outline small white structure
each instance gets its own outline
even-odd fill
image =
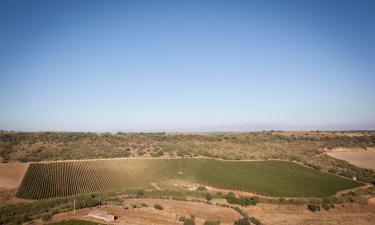
[[[115,216],[103,210],[97,209],[98,210],[94,210],[88,213],[88,216],[98,219],[104,220],[105,221],[110,222],[115,220]]]

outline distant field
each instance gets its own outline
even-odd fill
[[[332,157],[350,162],[352,164],[360,167],[365,168],[371,169],[375,171],[375,148],[367,148],[367,150],[362,149],[358,148],[359,149],[351,148],[341,148],[337,149],[334,149],[326,152],[326,154]]]
[[[332,195],[338,191],[360,186],[359,183],[333,175],[317,171],[294,163],[283,161],[227,161],[207,159],[111,159],[105,160],[70,161],[45,163],[31,163],[16,196],[20,198],[33,199],[39,199],[77,195],[94,192],[119,191],[134,189],[177,189],[181,188],[188,189],[194,189],[200,184],[220,188],[253,192],[264,195],[273,196],[289,196],[320,197]]]

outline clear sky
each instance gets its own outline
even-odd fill
[[[88,1],[33,1],[1,0],[0,8],[0,130],[36,130],[92,131],[215,130],[292,129],[375,129],[375,1],[318,0],[232,1]]]

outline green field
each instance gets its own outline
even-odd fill
[[[199,185],[205,185],[220,188],[252,192],[269,196],[298,197],[323,197],[332,195],[338,191],[360,186],[360,183],[316,170],[295,163],[284,161],[227,161],[208,159],[110,159],[106,160],[90,160],[41,163],[32,163],[29,168],[16,194],[18,198],[35,199],[40,199],[78,195],[96,192],[121,191],[139,189],[191,189]]]

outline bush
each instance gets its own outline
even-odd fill
[[[190,218],[185,218],[184,221],[183,225],[195,225],[195,223],[194,219]]]
[[[204,225],[220,225],[220,222],[218,221],[205,221]]]
[[[156,205],[155,203],[154,208],[159,210],[163,210],[163,207],[161,205],[157,204]]]
[[[283,204],[287,203],[286,202],[286,199],[282,197],[281,196],[278,200],[278,203]]]
[[[229,192],[226,197],[228,203],[234,204],[238,204],[242,206],[255,205],[258,203],[258,198],[256,197],[243,197],[237,198],[233,192]]]
[[[334,208],[336,207],[332,204],[324,202],[322,205],[322,208],[325,210],[329,211],[329,210]]]
[[[241,219],[237,220],[239,221],[235,221],[234,225],[250,225],[249,219],[247,218],[243,218]]]
[[[313,212],[320,211],[320,206],[318,205],[313,204],[309,204],[308,207],[309,210]]]
[[[257,218],[253,217],[250,217],[250,220],[253,224],[258,225],[262,225],[261,220],[260,222]]]
[[[205,199],[209,201],[212,200],[212,197],[210,193],[206,193],[205,198]]]

